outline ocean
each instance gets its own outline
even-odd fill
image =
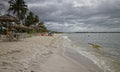
[[[69,41],[67,42],[73,44],[70,46],[74,46],[74,48],[72,48],[78,52],[91,60],[96,64],[102,69],[105,71],[103,72],[120,72],[120,33],[71,33],[67,34],[63,34],[64,38]],[[69,45],[68,47],[70,47]]]

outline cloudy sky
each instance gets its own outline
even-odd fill
[[[58,31],[73,32],[80,31],[78,32],[89,31],[120,31],[120,0],[25,0],[27,3],[30,10],[36,14],[39,15],[41,21],[44,21],[48,29]]]

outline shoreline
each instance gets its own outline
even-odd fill
[[[74,62],[67,58],[66,57],[65,55],[64,57],[64,51],[63,42],[63,38],[60,34],[60,39],[58,43],[60,43],[57,45],[59,45],[57,49],[56,48],[56,52],[55,50],[52,56],[51,54],[51,56],[45,63],[41,65],[41,67],[43,70],[41,71],[46,72],[89,72],[87,70],[80,65]]]
[[[13,42],[6,42],[0,43],[1,47],[0,48],[0,72],[91,72],[86,68],[88,67],[84,67],[83,64],[78,64],[75,60],[73,60],[66,55],[64,54],[66,53],[65,50],[63,43],[64,40],[61,34],[56,34],[51,37],[49,36],[34,36],[30,38],[25,39],[21,41]],[[72,53],[68,51],[71,49],[66,50],[69,52],[66,52],[71,54],[69,55],[75,55]],[[79,55],[74,56],[77,57],[79,57]],[[100,72],[102,71],[98,71],[96,72]],[[92,72],[95,70],[90,71]],[[82,59],[85,60],[87,59]],[[79,62],[81,63],[81,61]]]
[[[66,43],[67,41],[67,45],[64,45],[64,49],[62,50],[64,50],[63,55],[70,60],[77,64],[81,65],[85,68],[87,68],[85,69],[89,72],[104,72],[100,67],[91,60],[85,56],[81,54],[73,48],[77,47],[73,45],[72,45],[70,40],[68,40],[65,36],[64,42]],[[64,37],[63,36],[63,38],[64,38]]]
[[[74,50],[70,48],[66,48],[65,51],[64,56],[74,62],[78,64],[84,66],[82,67],[87,68],[85,69],[89,71],[87,72],[104,72],[100,67],[91,60],[90,59],[86,57]]]

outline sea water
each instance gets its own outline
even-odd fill
[[[76,50],[81,54],[87,57],[91,60],[101,68],[105,71],[103,72],[120,72],[120,33],[73,33],[69,34],[64,34],[62,35],[66,36],[67,40],[71,41],[72,44],[76,46],[77,47],[73,49]],[[95,44],[98,47],[94,47]]]

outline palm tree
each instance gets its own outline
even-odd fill
[[[38,26],[40,31],[45,32],[47,32],[48,31],[44,23],[45,22],[39,22]]]
[[[31,12],[30,11],[25,20],[25,25],[28,26],[32,25],[34,22],[34,14]]]
[[[35,14],[34,22],[37,23],[39,22],[39,17],[36,15]]]
[[[11,5],[9,5],[8,13],[13,12],[11,13],[15,14],[19,21],[22,21],[24,19],[28,9],[26,4],[25,4],[24,0],[11,0],[7,2]]]

